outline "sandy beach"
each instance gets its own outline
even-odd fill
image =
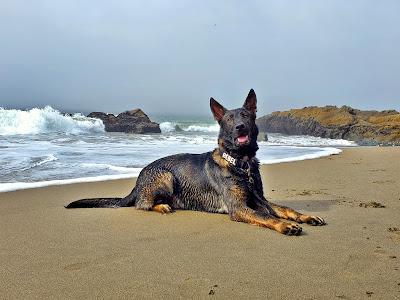
[[[225,298],[260,299],[400,299],[400,147],[346,148],[340,155],[311,160],[262,166],[265,194],[273,201],[325,218],[329,225],[322,227],[302,225],[304,234],[299,237],[288,237],[267,229],[230,221],[227,215],[182,211],[169,215],[140,211],[131,208],[66,210],[63,206],[73,200],[86,197],[124,196],[132,189],[134,179],[55,186],[0,194],[0,299],[53,299],[128,298],[132,299],[155,298],[170,298],[221,299]]]

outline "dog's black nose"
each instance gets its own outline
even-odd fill
[[[244,127],[246,126],[242,123],[237,125],[236,124],[236,129],[239,130],[246,128]]]

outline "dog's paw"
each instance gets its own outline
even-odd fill
[[[167,204],[159,204],[154,206],[153,205],[152,210],[163,214],[173,213],[173,209]]]
[[[280,232],[286,235],[290,235],[290,236],[294,235],[296,236],[300,235],[302,231],[302,227],[298,226],[300,225],[289,223],[283,223],[281,227],[281,228]]]
[[[324,219],[320,217],[316,216],[307,216],[306,223],[313,226],[321,226],[326,225],[326,223]]]

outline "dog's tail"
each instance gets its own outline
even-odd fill
[[[68,209],[75,208],[110,208],[125,207],[134,206],[136,201],[136,193],[134,192],[124,198],[99,198],[83,199],[71,202],[68,205],[64,207]]]

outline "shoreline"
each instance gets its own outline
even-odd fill
[[[20,182],[0,183],[0,193],[12,192],[14,191],[31,189],[40,188],[51,186],[58,186],[74,184],[81,183],[100,182],[117,180],[124,179],[130,179],[137,178],[142,168],[137,168],[138,170],[133,173],[126,173],[110,175],[103,175],[88,177],[82,177],[67,179],[62,179],[42,181],[32,182]],[[316,159],[324,157],[328,157],[334,155],[339,155],[346,147],[335,148],[333,147],[319,147],[324,149],[324,151],[321,150],[319,153],[300,155],[299,156],[272,160],[261,160],[259,165],[268,165],[308,160],[312,159]],[[348,146],[352,148],[358,146]],[[289,146],[293,148],[297,146]]]
[[[12,299],[31,298],[157,298],[188,298],[209,299],[212,295],[224,299],[238,298],[271,299],[362,299],[370,295],[378,299],[394,299],[400,295],[399,281],[400,269],[400,195],[398,174],[400,170],[400,147],[358,147],[345,149],[341,154],[317,159],[261,166],[265,195],[274,202],[305,212],[321,216],[328,222],[328,226],[314,227],[302,224],[303,234],[298,237],[288,237],[267,229],[231,221],[227,215],[187,211],[180,211],[167,215],[127,208],[111,209],[84,209],[66,210],[63,205],[80,198],[99,197],[121,197],[130,192],[136,179],[128,179],[54,186],[0,193],[0,240],[4,242],[0,248],[0,290],[3,297]],[[384,207],[369,205],[374,202]]]

